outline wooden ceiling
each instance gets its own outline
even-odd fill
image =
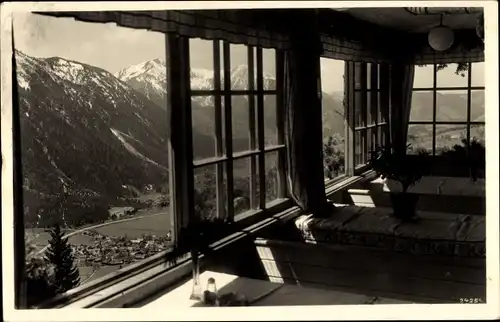
[[[437,8],[430,8],[430,12],[426,15],[423,8],[406,8],[400,7],[398,8],[362,8],[334,9],[348,14],[358,19],[364,20],[378,25],[392,28],[411,33],[427,33],[433,28],[439,25],[441,17]],[[443,15],[443,24],[455,30],[475,30],[477,22],[478,13],[479,8],[474,8],[471,13],[465,13],[465,10],[461,11],[457,10],[453,11],[449,10],[448,13]],[[445,10],[454,8],[440,8]]]

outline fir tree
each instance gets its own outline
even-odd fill
[[[46,258],[53,266],[54,270],[53,279],[53,283],[56,288],[58,293],[63,293],[79,285],[80,281],[79,271],[75,264],[75,258],[67,238],[63,238],[63,233],[58,225],[56,224],[50,233],[51,239],[49,242],[49,247],[46,253]]]

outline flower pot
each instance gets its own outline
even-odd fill
[[[404,221],[410,221],[414,219],[416,215],[416,206],[418,202],[419,198],[419,194],[405,193],[391,193],[390,196],[391,202],[393,209],[393,213],[394,217]]]

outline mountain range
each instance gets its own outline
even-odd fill
[[[22,160],[26,211],[34,214],[42,202],[64,195],[70,195],[82,204],[88,203],[91,198],[103,199],[108,206],[151,186],[162,191],[166,190],[168,160],[166,147],[168,131],[167,114],[165,110],[166,92],[166,66],[163,60],[157,59],[125,68],[115,74],[97,67],[58,57],[35,58],[16,50],[17,75],[21,128]],[[201,95],[192,97],[193,144],[195,159],[214,156],[214,97]],[[248,132],[249,100],[247,95],[234,95],[232,101],[233,151],[243,151],[249,148]],[[344,134],[344,113],[342,93],[323,93],[324,135]],[[265,141],[268,145],[277,143],[276,120],[276,101],[274,95],[265,95],[264,106],[264,131]],[[214,88],[213,71],[194,68],[191,72],[191,90],[209,90]],[[235,90],[248,89],[248,67],[241,65],[231,69],[231,88]],[[442,99],[450,107],[444,115],[453,119],[453,107],[464,102],[463,96],[445,94]],[[275,89],[275,79],[272,75],[264,74],[264,89]],[[416,105],[420,109],[427,106],[429,97],[419,93]],[[30,221],[37,217],[31,214]]]

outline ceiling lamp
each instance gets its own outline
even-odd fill
[[[434,28],[429,32],[428,36],[428,40],[429,44],[434,50],[439,51],[445,51],[449,49],[453,45],[454,39],[454,33],[452,29],[442,24],[443,17],[441,14],[441,20],[440,25]]]

